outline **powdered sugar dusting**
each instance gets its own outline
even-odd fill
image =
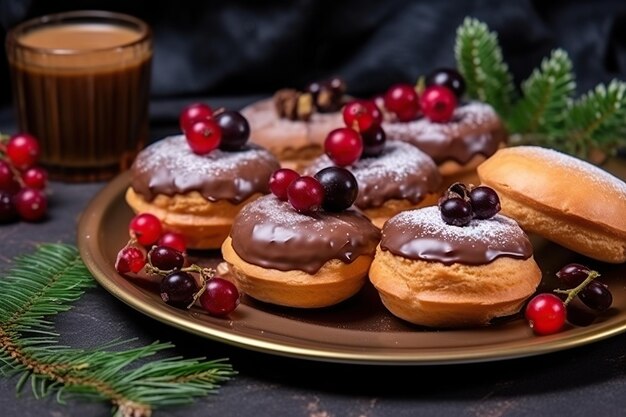
[[[385,123],[384,129],[394,138],[405,140],[404,137],[414,137],[416,134],[431,137],[435,139],[444,140],[449,137],[458,137],[467,134],[467,130],[476,130],[486,128],[490,128],[499,123],[499,119],[493,107],[488,104],[474,101],[458,107],[455,109],[452,120],[446,123],[438,123],[432,122],[424,117],[408,122]]]
[[[181,188],[186,188],[184,184],[187,179],[196,178],[203,175],[209,178],[222,176],[238,168],[242,168],[256,160],[263,159],[270,163],[274,163],[275,157],[268,151],[262,148],[251,145],[245,150],[234,152],[226,152],[216,149],[204,155],[196,155],[188,145],[183,135],[178,135],[165,138],[150,145],[141,152],[135,162],[135,169],[141,173],[146,173],[157,168],[164,169],[177,173],[176,181]]]
[[[363,182],[369,183],[382,180],[403,183],[410,176],[430,176],[430,172],[438,171],[436,165],[430,157],[412,145],[402,142],[393,141],[385,144],[384,153],[378,156],[360,159],[353,166],[348,167],[355,176],[359,184]],[[335,165],[326,154],[317,159],[314,164],[305,171],[311,175],[323,168]]]
[[[518,150],[536,158],[541,159],[549,166],[554,165],[562,166],[571,171],[573,181],[585,179],[592,182],[596,187],[604,193],[608,193],[625,202],[626,202],[626,183],[604,170],[588,162],[570,155],[551,149],[535,146],[521,146],[511,149]]]
[[[322,221],[322,212],[316,212],[304,214],[298,212],[293,208],[289,202],[282,201],[273,195],[268,195],[259,198],[252,203],[245,206],[239,214],[235,224],[242,222],[259,225],[265,223],[273,225],[272,227],[285,227],[297,231],[304,222],[310,233],[321,233],[329,226]],[[312,217],[321,221],[311,221]]]
[[[466,226],[455,226],[446,224],[442,219],[439,208],[434,206],[406,211],[400,213],[389,220],[383,229],[383,240],[385,239],[386,231],[392,228],[396,231],[400,229],[402,234],[409,235],[412,239],[430,238],[446,242],[451,244],[460,243],[464,245],[480,244],[495,247],[505,247],[513,245],[521,239],[526,239],[526,235],[513,219],[498,214],[491,218],[482,220],[477,219],[473,220]]]

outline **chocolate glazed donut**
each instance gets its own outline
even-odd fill
[[[331,306],[349,298],[360,290],[366,282],[368,271],[380,238],[380,231],[364,216],[357,211],[351,209],[336,213],[321,211],[305,214],[297,213],[288,202],[281,201],[270,195],[258,199],[244,208],[234,221],[230,235],[222,246],[222,253],[227,265],[228,276],[233,277],[240,290],[255,299],[269,303],[298,308],[315,308]]]
[[[439,167],[442,176],[449,176],[472,170],[481,162],[495,153],[507,140],[507,133],[498,115],[489,104],[477,102],[470,102],[457,108],[451,121],[447,123],[434,123],[425,118],[421,118],[410,122],[387,121],[382,124],[389,139],[405,141],[417,147],[433,158]]]

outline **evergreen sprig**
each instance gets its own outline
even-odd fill
[[[74,246],[60,244],[47,244],[39,247],[35,253],[17,258],[14,266],[0,282],[0,346],[0,373],[6,376],[20,376],[17,385],[18,393],[29,381],[34,395],[39,398],[55,393],[61,403],[67,395],[111,401],[116,415],[137,417],[150,416],[154,408],[189,403],[195,398],[215,393],[221,383],[236,374],[224,359],[209,361],[203,359],[165,358],[149,361],[144,359],[173,346],[166,343],[155,343],[137,348],[119,350],[119,346],[127,342],[114,342],[92,349],[74,349],[58,345],[58,338],[48,317],[71,308],[70,304],[81,296],[94,282]]]
[[[489,30],[486,24],[468,16],[457,30],[455,49],[455,54],[458,69],[465,79],[468,96],[490,103],[500,115],[509,115],[514,94],[514,88],[513,79],[503,58],[501,49],[499,45],[497,35]]]
[[[621,146],[626,146],[626,95],[626,85],[623,81],[613,80],[606,86],[602,84],[597,85],[594,89],[584,94],[568,107],[565,119],[566,123],[565,128],[570,134],[570,140],[565,144],[570,146],[569,151],[578,155],[585,155],[594,149],[606,152]]]
[[[521,83],[521,94],[517,96],[513,94],[512,76],[503,60],[497,34],[489,30],[487,25],[473,18],[466,18],[457,30],[455,53],[458,69],[466,80],[468,98],[490,103],[501,117],[511,136],[511,144],[529,144],[553,148],[595,162],[600,161],[616,152],[619,147],[626,146],[626,88],[624,82],[615,80],[608,84],[598,84],[595,88],[576,99],[574,97],[576,86],[572,63],[566,52],[561,49],[554,50],[548,58],[544,58],[539,68],[535,69],[527,79]]]
[[[548,134],[554,135],[555,133],[563,131],[563,126],[569,101],[573,98],[576,86],[574,78],[572,62],[566,52],[561,49],[555,49],[549,58],[544,58],[539,68],[535,69],[528,79],[521,84],[522,97],[517,102],[508,119],[508,127],[511,132],[518,132]]]

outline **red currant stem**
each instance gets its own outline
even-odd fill
[[[420,76],[417,81],[415,85],[415,90],[421,97],[421,95],[425,89],[425,78],[424,76]]]
[[[221,107],[213,111],[213,117],[214,117],[226,111],[226,109],[225,107]]]
[[[11,163],[8,164],[12,172],[15,179],[18,183],[20,187],[21,188],[25,188],[25,184],[22,178],[20,171]]]
[[[566,307],[578,294],[581,291],[593,280],[601,275],[596,271],[591,270],[588,274],[588,277],[580,284],[574,288],[568,290],[556,289],[553,291],[556,293],[563,294],[567,294],[567,299],[563,302]]]

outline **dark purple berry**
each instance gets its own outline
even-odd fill
[[[450,225],[463,226],[468,225],[473,216],[472,207],[469,202],[460,198],[455,197],[444,200],[440,205],[441,216],[444,222]]]
[[[496,192],[491,188],[484,186],[480,186],[471,190],[469,196],[472,208],[475,218],[480,219],[488,219],[494,216],[500,211],[501,207],[499,198]]]
[[[312,82],[305,88],[305,92],[306,92],[312,95],[314,101],[316,101],[319,94],[321,90],[322,86],[319,82]]]
[[[379,156],[383,152],[385,145],[386,140],[386,136],[385,132],[382,127],[378,126],[379,127],[372,128],[366,131],[361,134],[364,148],[362,153],[361,158],[366,157],[374,157]]]
[[[582,289],[578,295],[585,305],[594,310],[601,312],[606,310],[611,306],[613,299],[611,292],[605,284],[597,281],[592,281]]]
[[[334,95],[338,96],[342,96],[346,91],[346,83],[341,78],[337,77],[332,77],[328,82],[328,86],[333,94]]]
[[[166,246],[155,246],[149,253],[149,260],[154,267],[167,271],[182,268],[185,260],[183,254],[177,250]]]
[[[452,91],[457,98],[461,98],[465,91],[465,81],[462,75],[454,69],[450,68],[438,68],[430,73],[425,80],[425,84],[427,87],[436,85],[446,87]]]
[[[164,302],[173,306],[180,307],[186,307],[192,302],[195,294],[199,289],[195,279],[192,275],[186,272],[176,271],[164,277],[160,285],[160,295]]]
[[[0,190],[0,223],[7,223],[15,221],[18,219],[18,213],[14,204],[12,196],[10,192]]]
[[[324,197],[322,203],[322,208],[327,211],[338,212],[348,208],[355,202],[358,192],[358,184],[356,179],[350,171],[344,168],[338,167],[327,167],[316,173],[314,177],[320,182],[324,190]]]
[[[250,135],[250,127],[246,118],[240,113],[236,111],[230,111],[228,110],[214,115],[214,119],[221,129],[222,135],[219,147],[221,150],[230,151],[236,151],[242,149],[248,140]]]
[[[572,288],[577,286],[581,284],[584,280],[588,278],[590,272],[589,268],[583,265],[575,263],[571,263],[561,268],[556,274],[557,278],[565,284],[566,284],[568,288]]]

